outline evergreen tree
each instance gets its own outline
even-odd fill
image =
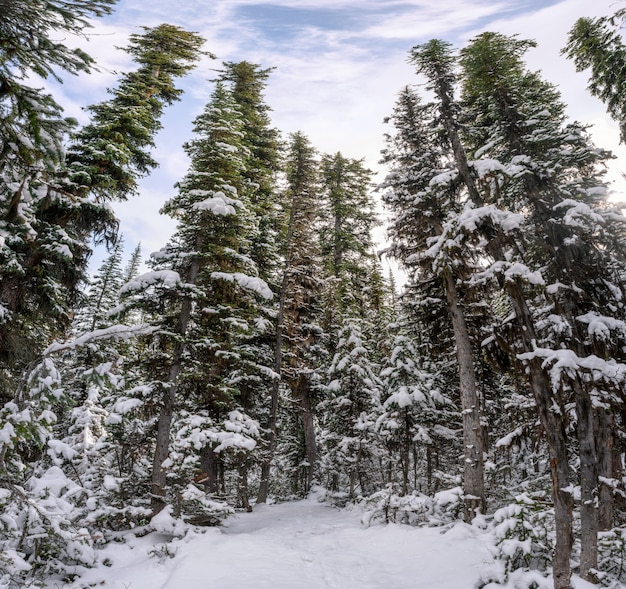
[[[256,377],[263,370],[250,365],[256,361],[247,353],[246,340],[266,328],[257,301],[272,298],[272,292],[260,277],[251,254],[250,238],[255,228],[248,191],[248,182],[243,173],[247,168],[248,152],[243,131],[243,119],[232,94],[222,83],[218,82],[211,101],[195,122],[196,138],[184,147],[192,160],[190,169],[179,185],[179,193],[164,205],[163,211],[175,217],[180,222],[171,243],[154,258],[155,271],[139,277],[124,289],[140,293],[140,304],[148,311],[154,308],[156,320],[162,325],[154,343],[161,359],[162,368],[153,374],[154,390],[163,397],[155,402],[160,406],[152,478],[153,510],[158,511],[171,501],[173,488],[168,482],[185,476],[163,465],[170,454],[171,434],[193,431],[192,423],[199,420],[205,422],[205,429],[214,432],[203,444],[195,445],[195,461],[185,460],[186,469],[194,466],[204,472],[207,490],[217,491],[217,449],[220,445],[219,424],[237,407],[245,407],[247,390],[246,376],[256,369]]]
[[[626,10],[620,9],[612,17],[588,18],[579,18],[569,32],[567,45],[562,51],[568,58],[573,60],[578,72],[590,69],[588,89],[590,93],[604,102],[610,115],[619,124],[621,141],[626,142],[626,82],[623,73],[626,69],[626,49],[621,32],[621,24],[626,16]]]
[[[123,282],[124,284],[128,282],[137,276],[140,268],[141,262],[142,251],[141,250],[141,242],[135,248],[128,261],[126,266],[123,271]]]
[[[382,438],[388,450],[389,472],[389,482],[396,482],[394,468],[394,464],[398,464],[400,471],[400,494],[405,495],[411,490],[425,490],[432,493],[434,487],[433,474],[437,450],[437,425],[450,424],[450,415],[445,414],[446,404],[449,410],[452,402],[439,391],[435,378],[434,366],[420,365],[421,353],[410,337],[400,332],[395,335],[389,356],[380,374],[382,391],[380,408],[382,411],[376,420],[376,429]],[[417,458],[423,448],[426,460],[425,464]],[[425,484],[417,479],[421,473],[425,474]],[[410,475],[413,470],[412,482]]]
[[[246,188],[257,227],[251,238],[251,255],[258,267],[261,277],[272,285],[276,279],[276,270],[279,258],[276,246],[282,232],[284,221],[281,209],[277,206],[276,175],[280,167],[278,130],[272,127],[269,115],[270,108],[265,102],[263,94],[272,68],[263,69],[258,65],[245,61],[240,62],[226,62],[218,80],[229,85],[234,99],[241,114],[243,123],[243,141],[248,151],[244,174],[247,184]]]
[[[113,245],[111,251],[90,282],[86,297],[85,304],[77,311],[83,320],[82,325],[77,326],[77,331],[92,331],[98,327],[103,327],[106,323],[107,313],[119,304],[119,290],[125,282],[121,266],[124,244],[123,237],[120,235]]]
[[[35,114],[29,115],[9,93],[3,101],[7,108],[23,114],[30,127],[18,132],[35,147],[17,158],[6,156],[11,165],[2,174],[1,195],[6,214],[3,229],[7,235],[0,248],[3,264],[0,298],[3,320],[0,330],[0,354],[6,372],[19,371],[42,349],[42,333],[49,339],[62,335],[69,325],[71,310],[78,300],[80,283],[84,278],[92,238],[113,241],[117,223],[112,211],[103,201],[126,196],[135,190],[137,178],[156,164],[147,153],[158,128],[163,105],[168,104],[181,93],[173,85],[173,78],[188,71],[202,41],[199,37],[168,25],[161,25],[131,39],[129,51],[140,66],[138,70],[123,77],[116,98],[91,108],[95,119],[76,135],[64,162],[61,144],[68,127],[60,118],[60,109],[50,97],[28,101]],[[68,53],[67,60],[69,71],[76,71],[79,67]],[[9,142],[4,146],[26,145],[25,141]],[[79,9],[77,15],[85,14],[84,9]],[[85,65],[91,62],[84,55]],[[153,76],[160,69],[163,75]],[[52,48],[42,40],[43,47]]]
[[[316,323],[319,312],[319,298],[321,290],[321,271],[315,231],[317,218],[316,208],[320,192],[315,151],[306,137],[301,133],[294,133],[291,138],[285,164],[286,172],[286,199],[289,203],[289,218],[285,243],[283,275],[279,296],[279,304],[276,323],[275,361],[274,370],[282,378],[274,381],[272,388],[269,443],[270,455],[262,465],[258,502],[266,502],[269,484],[269,462],[272,456],[276,433],[280,384],[286,382],[299,409],[300,419],[296,419],[291,423],[298,424],[301,420],[305,454],[297,463],[307,463],[305,490],[310,488],[317,461],[317,448],[314,424],[312,393],[313,349],[320,338],[320,328]]]
[[[337,348],[328,371],[327,397],[320,403],[320,412],[323,425],[321,436],[325,451],[322,461],[322,468],[331,491],[346,494],[351,499],[355,499],[358,485],[360,494],[367,495],[376,490],[376,483],[372,476],[377,459],[378,447],[376,443],[374,415],[379,412],[381,388],[378,376],[379,368],[369,360],[371,355],[361,336],[360,320],[347,317],[339,335]]]
[[[89,25],[88,18],[111,13],[115,0],[52,2],[17,0],[3,5],[0,21],[0,160],[0,312],[0,399],[7,400],[12,397],[11,383],[41,348],[41,334],[58,335],[58,326],[68,326],[68,310],[75,299],[75,292],[66,294],[64,284],[68,281],[75,283],[81,273],[73,268],[85,263],[85,246],[66,233],[60,234],[41,220],[54,200],[61,197],[50,189],[57,169],[63,159],[63,142],[76,122],[62,116],[62,109],[52,96],[30,85],[34,79],[59,78],[62,72],[73,74],[90,71],[94,60],[81,50],[71,49],[58,39],[66,33],[81,35]]]
[[[507,344],[524,365],[548,442],[551,459],[557,527],[557,543],[554,564],[555,587],[570,588],[570,569],[572,497],[562,491],[570,483],[567,462],[567,403],[575,406],[580,462],[582,538],[581,575],[591,579],[597,563],[597,511],[592,498],[597,495],[597,449],[594,439],[594,399],[609,403],[615,383],[609,372],[601,369],[592,377],[587,366],[598,361],[595,330],[587,327],[593,319],[605,324],[622,321],[620,303],[623,291],[623,250],[616,236],[623,233],[623,219],[609,208],[599,166],[608,154],[592,146],[583,127],[564,123],[564,107],[555,89],[525,68],[521,58],[530,43],[492,33],[483,33],[462,51],[465,102],[470,110],[468,116],[478,123],[470,127],[466,143],[483,157],[486,165],[473,164],[481,190],[481,199],[477,204],[488,204],[522,215],[521,232],[498,231],[486,248],[496,262],[484,275],[497,277],[506,292],[518,323],[515,341]],[[601,358],[620,362],[622,351],[605,340]],[[567,370],[555,370],[566,354],[573,359]],[[554,406],[562,407],[560,414],[553,411]],[[600,411],[598,417],[601,423],[605,412]]]
[[[169,24],[162,24],[152,28],[144,27],[144,34],[132,34],[126,50],[138,66],[136,70],[123,75],[117,87],[111,91],[113,98],[89,107],[92,121],[75,134],[68,150],[66,161],[69,188],[74,194],[82,196],[91,194],[97,202],[126,199],[137,192],[137,180],[158,165],[148,152],[154,145],[154,137],[161,128],[160,120],[165,107],[179,100],[183,91],[175,86],[176,79],[187,75],[195,66],[204,40],[196,34]]]
[[[462,169],[467,168],[454,119],[454,94],[455,75],[450,47],[441,42],[433,41],[412,50],[412,60],[426,76],[438,102],[425,105],[409,87],[402,91],[392,118],[397,130],[396,136],[388,136],[388,147],[383,160],[391,165],[392,169],[384,185],[390,192],[384,196],[387,205],[394,211],[395,217],[391,231],[394,241],[392,250],[415,274],[415,283],[420,292],[419,297],[431,315],[428,322],[439,323],[441,312],[435,314],[434,309],[443,306],[453,332],[458,368],[458,378],[463,414],[465,517],[470,522],[476,509],[485,510],[484,473],[483,457],[484,445],[473,346],[467,319],[468,293],[461,293],[463,281],[470,277],[476,254],[468,245],[462,220],[465,210]]]
[[[364,316],[367,303],[364,293],[370,282],[370,271],[378,271],[374,261],[372,230],[377,220],[371,195],[371,171],[365,168],[362,161],[347,158],[340,153],[323,156],[321,162],[321,176],[324,212],[320,226],[320,239],[326,279],[324,327],[331,337],[331,350],[346,316]]]

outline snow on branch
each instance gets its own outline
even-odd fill
[[[479,284],[492,279],[498,275],[503,275],[507,282],[515,282],[519,280],[535,286],[543,286],[545,283],[540,271],[531,271],[525,264],[518,262],[497,261],[488,266],[484,271],[476,273],[471,280],[471,284]]]
[[[244,289],[251,290],[265,299],[269,300],[273,298],[273,293],[265,281],[258,277],[254,277],[241,273],[236,272],[234,273],[214,272],[210,275],[213,279],[222,280],[235,283]]]
[[[180,276],[177,272],[169,270],[159,270],[148,272],[134,278],[122,286],[120,290],[120,295],[132,292],[144,290],[150,286],[157,285],[166,288],[173,288],[181,284]]]
[[[587,204],[570,199],[565,199],[556,205],[554,209],[567,209],[563,218],[563,223],[571,227],[596,230],[598,226],[603,226],[605,222],[604,218],[599,214],[593,211]]]
[[[209,191],[210,197],[193,205],[194,208],[199,210],[208,211],[215,215],[231,215],[236,214],[236,207],[240,208],[244,206],[241,201],[228,197],[223,191]],[[200,191],[189,191],[192,193]]]
[[[571,350],[564,349],[556,350],[544,348],[538,348],[531,352],[519,354],[518,358],[523,361],[531,361],[535,359],[542,359],[542,369],[548,369],[554,391],[560,388],[563,374],[571,378],[582,372],[590,375],[596,381],[602,381],[623,384],[626,380],[626,364],[616,362],[612,360],[606,361],[595,355],[590,355],[586,357],[581,357]]]
[[[612,333],[618,332],[622,338],[626,338],[626,322],[605,316],[600,315],[594,312],[590,312],[586,314],[576,317],[576,320],[587,325],[588,335],[597,340],[606,341],[610,341],[612,337]]]
[[[508,211],[501,210],[494,206],[490,205],[474,208],[471,203],[468,203],[464,210],[458,218],[458,225],[466,231],[471,232],[476,231],[477,227],[484,223],[484,219],[490,219],[494,227],[500,227],[506,234],[519,229],[524,221],[524,216],[520,214]]]
[[[72,350],[92,343],[110,339],[122,340],[125,341],[133,337],[150,334],[157,330],[157,327],[144,324],[135,326],[130,326],[119,324],[103,329],[99,329],[86,333],[75,339],[69,342],[63,343],[55,342],[48,347],[43,353],[44,356],[57,352],[65,350]]]

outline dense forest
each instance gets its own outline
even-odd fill
[[[233,511],[304,496],[315,486],[324,488],[334,505],[363,504],[370,520],[435,526],[459,519],[495,530],[502,575],[487,582],[505,584],[518,569],[553,575],[555,589],[572,589],[572,573],[608,587],[626,581],[626,491],[623,478],[626,414],[626,220],[618,204],[610,202],[603,172],[610,153],[593,145],[585,127],[568,119],[557,88],[525,66],[524,55],[534,42],[493,32],[480,34],[458,49],[438,38],[412,48],[408,57],[416,72],[390,109],[386,146],[381,156],[388,175],[378,187],[361,159],[319,153],[302,132],[285,137],[273,126],[264,94],[272,69],[247,61],[219,64],[210,101],[194,123],[194,138],[182,146],[191,164],[160,213],[174,218],[178,228],[142,271],[142,253],[137,247],[125,266],[124,244],[111,203],[134,198],[140,181],[157,165],[151,154],[164,110],[182,96],[178,83],[207,52],[199,35],[165,23],[131,36],[127,49],[135,68],[119,77],[106,100],[88,107],[90,121],[82,126],[65,116],[57,100],[31,84],[64,73],[85,75],[97,65],[86,53],[65,46],[60,33],[83,33],[91,18],[110,14],[117,0],[16,0],[0,3],[0,579],[7,587],[22,587],[52,575],[72,580],[93,563],[95,551],[130,528],[149,531],[153,516],[164,511],[188,526],[216,525]],[[602,100],[626,139],[626,51],[620,31],[626,11],[574,22],[564,54],[589,75],[589,91]],[[399,261],[408,279],[401,289],[383,271],[372,235],[379,198],[389,214],[387,255]],[[87,274],[93,244],[106,244],[108,255],[93,277]]]

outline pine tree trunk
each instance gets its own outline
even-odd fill
[[[157,425],[156,445],[152,468],[151,491],[151,508],[154,516],[166,506],[166,468],[164,464],[169,455],[169,449],[170,433],[176,401],[178,385],[178,379],[182,365],[182,358],[185,346],[184,339],[191,314],[192,302],[190,298],[183,298],[178,323],[178,332],[181,338],[175,345],[168,381],[164,388],[162,404]],[[199,271],[199,262],[196,256],[192,262],[190,268],[188,282],[195,285]],[[203,239],[199,236],[196,241],[196,251],[199,251],[202,245]]]
[[[219,468],[218,467],[218,458],[212,447],[207,445],[201,450],[200,457],[200,463],[202,471],[206,478],[204,481],[205,492],[212,494],[217,493],[219,488],[218,481]]]
[[[473,520],[477,511],[484,513],[486,506],[484,487],[484,474],[482,428],[479,403],[476,386],[476,382],[471,342],[463,311],[460,306],[459,298],[454,277],[449,273],[445,274],[445,286],[448,308],[453,327],[458,365],[463,422],[464,468],[465,521],[469,523]]]
[[[317,460],[317,449],[314,422],[314,416],[310,394],[310,381],[306,376],[300,375],[296,387],[298,392],[298,396],[302,412],[303,430],[305,441],[305,445],[306,459],[309,465],[307,472],[306,487],[305,492],[310,491],[316,470]]]
[[[615,420],[610,410],[600,407],[594,411],[596,436],[596,447],[598,467],[599,485],[598,527],[600,531],[612,530],[613,524],[614,499],[612,486],[602,479],[613,480],[617,477],[613,470],[615,445],[614,441],[615,427]]]
[[[526,366],[526,370],[541,424],[545,434],[548,446],[552,484],[552,492],[555,514],[556,542],[552,563],[554,584],[554,589],[572,589],[570,559],[573,546],[573,500],[567,451],[565,424],[561,411],[553,408],[554,402],[550,379],[543,368],[541,360],[533,357]],[[505,286],[512,303],[519,324],[521,340],[525,352],[532,353],[536,339],[531,313],[527,306],[522,293],[513,283],[508,282]]]
[[[296,203],[292,200],[289,219],[286,247],[288,253],[283,274],[279,299],[279,306],[276,321],[276,331],[274,357],[274,365],[275,379],[272,384],[269,421],[267,429],[267,441],[266,457],[261,466],[261,475],[256,503],[265,503],[268,497],[271,466],[275,449],[278,409],[278,404],[282,371],[283,335],[285,320],[285,305],[291,267],[291,258],[290,254],[293,236],[296,207]]]
[[[452,321],[457,350],[463,416],[464,466],[465,521],[469,523],[474,518],[477,509],[485,513],[486,505],[484,489],[484,469],[483,458],[484,446],[482,430],[480,406],[476,389],[476,381],[471,343],[464,315],[461,308],[454,278],[450,273],[445,276],[445,288],[449,311]],[[457,123],[452,105],[453,90],[448,84],[446,73],[440,64],[434,64],[438,74],[435,91],[440,100],[440,110],[442,122],[453,151],[455,163],[460,176],[468,191],[470,199],[475,203],[481,200],[474,178],[468,164],[467,156],[459,136]]]
[[[276,436],[278,405],[280,382],[277,380],[272,383],[270,406],[270,411],[269,422],[267,428],[267,436],[266,441],[267,445],[266,452],[266,457],[262,463],[258,493],[257,494],[256,503],[266,503],[268,498],[271,467],[274,453]]]
[[[405,430],[405,434],[403,438],[401,453],[402,485],[401,495],[404,496],[408,493],[409,485],[410,460],[412,444],[413,446],[412,437],[410,431],[410,421],[408,416],[408,412],[405,408],[404,412]]]
[[[249,501],[248,480],[248,466],[244,458],[238,468],[238,493],[241,505],[247,512],[251,512],[252,508]]]
[[[581,525],[581,544],[580,575],[583,579],[593,583],[598,582],[594,572],[597,568],[598,562],[597,537],[598,533],[598,511],[596,506],[597,494],[597,460],[594,436],[594,413],[591,399],[585,389],[579,382],[574,381],[574,390],[578,420],[577,429],[579,444],[580,468],[581,503],[580,509]]]
[[[151,506],[153,516],[159,513],[166,506],[166,475],[167,469],[164,464],[169,455],[170,433],[177,393],[177,381],[181,366],[182,344],[177,344],[173,363],[170,369],[169,378],[164,390],[161,409],[159,415],[157,426],[156,444],[152,467]]]

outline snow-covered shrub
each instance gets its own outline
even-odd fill
[[[368,526],[377,523],[397,523],[415,526],[431,525],[440,525],[454,521],[458,519],[463,510],[462,489],[456,488],[440,492],[431,497],[417,492],[402,496],[397,493],[396,485],[388,484],[386,488],[362,500],[364,512],[361,521]]]
[[[81,487],[66,477],[59,467],[53,466],[38,476],[32,476],[23,486],[5,481],[5,487],[0,492],[0,545],[2,556],[0,560],[0,584],[8,584],[12,581],[17,586],[24,586],[34,579],[58,575],[62,579],[73,578],[95,563],[94,538],[84,526],[82,516],[84,511],[76,506],[84,506],[85,494]]]
[[[209,447],[212,453],[219,456],[227,468],[229,460],[236,464],[242,464],[254,448],[260,435],[258,423],[240,410],[232,410],[224,419],[219,421],[212,418],[205,412],[190,413],[185,411],[180,412],[174,424],[175,434],[167,463],[169,488],[168,502],[174,506],[176,515],[195,525],[217,525],[233,511],[228,505],[209,496],[193,483],[204,478],[206,473],[202,471],[202,453]]]
[[[626,529],[622,528],[615,528],[609,531],[599,532],[598,539],[598,577],[602,585],[613,588],[621,587],[621,583],[626,583]]]
[[[84,518],[86,524],[106,535],[107,531],[128,529],[147,524],[151,513],[149,502],[152,439],[149,420],[142,414],[144,403],[143,393],[148,387],[129,387],[122,375],[123,367],[121,361],[98,363],[85,370],[78,370],[69,387],[74,407],[67,413],[63,428],[56,432],[58,439],[49,439],[47,457],[83,488],[87,496]]]
[[[222,523],[224,519],[234,513],[234,509],[225,502],[216,500],[206,495],[206,493],[193,484],[189,484],[179,495],[179,502],[178,509],[182,515],[184,521],[192,525],[212,526],[216,526]]]
[[[522,494],[516,497],[515,502],[496,511],[492,524],[494,552],[498,566],[483,581],[482,587],[512,586],[521,589],[537,589],[543,587],[551,561],[554,543],[552,526],[553,511],[545,503],[526,494]]]

